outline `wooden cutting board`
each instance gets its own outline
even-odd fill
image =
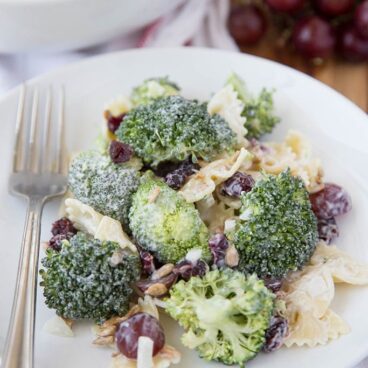
[[[340,92],[355,103],[366,112],[368,112],[368,63],[353,63],[336,59],[331,59],[320,65],[314,65],[304,60],[289,48],[278,45],[276,40],[272,36],[268,36],[265,40],[256,46],[242,48],[243,51],[249,53],[277,61],[290,66],[310,75],[325,83]]]

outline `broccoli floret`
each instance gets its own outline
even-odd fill
[[[164,161],[181,161],[190,156],[199,157],[205,160],[210,160],[217,154],[233,148],[236,143],[235,135],[225,120],[218,115],[209,116],[206,105],[177,96],[171,96],[158,99],[148,105],[139,106],[128,113],[116,133],[119,140],[132,146],[136,155],[140,157],[148,164],[155,166]]]
[[[208,261],[210,257],[210,252],[208,246],[209,233],[207,228],[201,219],[198,212],[192,203],[187,203],[183,197],[164,183],[147,175],[133,197],[132,207],[130,211],[130,227],[135,238],[143,248],[154,253],[159,261],[166,263],[175,263],[185,257],[189,250],[197,249],[201,250],[201,258]]]
[[[257,97],[250,95],[247,91],[244,81],[237,75],[234,73],[228,78],[227,84],[232,86],[237,93],[239,98],[244,104],[244,108],[242,114],[242,116],[246,118],[245,127],[248,131],[247,138],[258,138],[267,133],[271,133],[276,124],[280,121],[279,117],[275,116],[274,111],[273,92],[263,88]]]
[[[132,195],[138,187],[140,174],[137,171],[129,166],[129,163],[121,165],[115,164],[110,160],[109,156],[103,155],[93,151],[89,151],[80,153],[72,162],[69,171],[69,188],[77,199],[93,208],[104,215],[109,216],[121,222],[124,226],[125,230],[128,230],[128,216]]]
[[[109,241],[101,241],[88,236],[80,231],[68,241],[64,239],[60,253],[52,249],[47,249],[45,258],[41,261],[44,267],[40,272],[42,278],[41,285],[44,289],[44,295],[46,299],[46,304],[50,309],[55,309],[57,314],[63,317],[75,320],[80,319],[92,319],[98,323],[100,323],[114,315],[123,315],[127,312],[131,295],[133,291],[131,285],[140,276],[140,261],[138,255],[121,249],[118,243]]]
[[[256,183],[250,192],[242,194],[241,199],[242,204],[240,216],[235,228],[234,232],[227,234],[234,243],[240,255],[239,270],[248,273],[256,272],[259,277],[269,276],[279,278],[285,276],[288,272],[301,268],[310,258],[315,249],[318,240],[317,223],[316,218],[312,211],[308,193],[301,178],[291,176],[290,171],[287,170],[276,176],[270,175]]]
[[[197,350],[202,358],[209,360],[217,360],[227,364],[238,364],[242,367],[245,362],[254,357],[261,349],[265,341],[265,336],[274,306],[274,296],[255,275],[246,276],[240,272],[229,269],[220,270],[216,269],[207,273],[202,277],[193,277],[187,282],[181,281],[174,285],[170,291],[170,296],[166,301],[166,310],[186,331],[181,339],[185,346]]]
[[[145,80],[142,84],[138,86],[133,89],[131,95],[131,99],[133,106],[144,105],[149,103],[158,98],[163,97],[174,95],[177,95],[180,90],[179,86],[170,80],[166,77],[160,77],[158,78],[152,78]]]

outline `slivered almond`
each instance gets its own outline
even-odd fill
[[[105,337],[99,336],[93,342],[93,344],[97,345],[102,346],[110,345],[114,343],[114,336],[103,336]]]
[[[97,335],[100,337],[114,336],[116,331],[116,325],[113,325],[102,328],[98,331]]]
[[[68,326],[69,328],[73,328],[72,327],[74,323],[74,320],[69,319],[61,317]]]
[[[115,326],[126,320],[135,314],[141,312],[142,308],[142,307],[138,305],[134,305],[127,313],[127,314],[121,317],[116,316],[111,318],[103,323],[100,328],[102,329],[100,330],[107,328],[111,326]]]

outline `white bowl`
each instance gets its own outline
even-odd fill
[[[134,31],[156,19],[182,2],[184,0],[0,0],[0,53],[18,53],[34,51],[62,51],[86,47],[98,44],[121,34],[125,34]]]

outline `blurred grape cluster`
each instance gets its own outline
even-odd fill
[[[368,0],[247,0],[232,1],[232,6],[228,22],[229,31],[239,46],[255,45],[264,37],[268,28],[277,33],[277,38],[287,47],[291,47],[299,54],[306,59],[317,62],[326,59],[335,54],[347,60],[356,62],[368,60]]]

